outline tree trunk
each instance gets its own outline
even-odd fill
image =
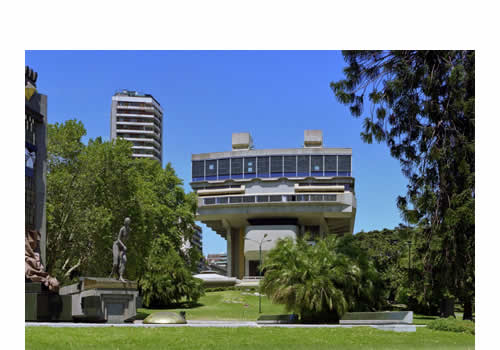
[[[454,306],[455,302],[454,299],[450,298],[445,298],[441,300],[440,307],[440,317],[445,318],[447,318],[451,316],[455,317],[454,310]]]
[[[473,302],[469,299],[464,302],[463,307],[464,307],[463,320],[473,320],[472,303]]]

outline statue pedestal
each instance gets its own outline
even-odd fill
[[[136,306],[138,297],[137,282],[133,281],[122,282],[118,280],[109,278],[81,277],[80,282],[60,288],[59,295],[69,295],[72,299],[72,316],[75,321],[99,322],[114,323],[122,323],[133,320],[136,315]]]
[[[71,308],[71,296],[62,296],[55,292],[50,291],[40,282],[31,282],[25,281],[25,321],[72,321]]]

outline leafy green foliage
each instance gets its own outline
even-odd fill
[[[261,282],[261,290],[275,303],[284,304],[287,310],[299,314],[302,320],[313,321],[337,321],[348,311],[359,311],[374,310],[380,308],[383,303],[383,296],[378,292],[382,289],[377,273],[372,264],[359,248],[352,245],[349,241],[330,236],[311,245],[304,239],[300,238],[295,242],[290,239],[280,240],[275,248],[270,251],[263,266],[266,271],[264,278]]]
[[[394,230],[384,229],[380,231],[361,232],[352,236],[353,245],[355,244],[367,254],[380,274],[382,280],[386,291],[386,297],[389,302],[401,302],[401,300],[396,300],[396,297],[402,288],[407,286],[408,266],[407,261],[408,257],[407,234],[404,230]]]
[[[345,79],[330,84],[339,102],[348,105],[353,116],[360,117],[364,112],[364,107],[370,105],[370,115],[364,118],[364,130],[361,134],[362,139],[367,143],[384,141],[388,145],[391,155],[400,161],[403,173],[409,180],[407,195],[398,198],[397,204],[405,221],[421,226],[424,244],[419,251],[422,255],[425,273],[423,294],[430,299],[438,295],[447,300],[458,298],[464,303],[464,318],[471,317],[474,294],[474,250],[475,228],[474,214],[475,198],[475,51],[344,51],[344,56],[348,65],[344,70]]]
[[[453,332],[462,333],[468,333],[474,335],[475,333],[475,325],[473,321],[467,320],[458,320],[453,317],[441,318],[432,321],[427,324],[428,329]]]
[[[139,281],[140,287],[146,270],[150,279],[155,254],[169,257],[172,264],[182,270],[190,271],[199,260],[199,253],[190,253],[186,259],[179,257],[182,238],[190,239],[194,233],[194,221],[196,198],[194,194],[185,194],[180,180],[169,163],[164,170],[158,162],[147,159],[132,159],[131,143],[121,139],[106,143],[99,138],[89,140],[87,146],[81,141],[86,132],[83,124],[75,120],[69,120],[62,124],[49,124],[48,133],[47,216],[47,269],[64,284],[74,281],[77,276],[108,276],[112,266],[112,245],[125,217],[131,217],[131,233],[127,242],[127,263],[126,278]],[[180,283],[179,290],[195,293],[191,297],[196,298],[201,291],[191,287],[197,281],[187,278],[177,279],[163,271],[165,276]],[[169,250],[156,249],[165,241],[169,243]]]
[[[158,307],[180,302],[185,296],[188,302],[196,302],[203,293],[202,281],[192,277],[191,272],[182,257],[175,251],[166,237],[160,237],[155,239],[146,262],[145,272],[141,279],[141,287],[144,303],[146,307]]]
[[[392,304],[406,304],[410,310],[429,315],[435,315],[439,306],[439,295],[424,297],[424,277],[425,273],[421,250],[425,245],[425,241],[422,236],[422,230],[418,228],[412,228],[400,225],[393,229],[376,230],[367,232],[360,232],[352,236],[352,243],[364,251],[380,274],[383,283],[384,295],[388,302]]]

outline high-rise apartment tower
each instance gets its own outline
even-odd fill
[[[111,115],[111,139],[122,138],[132,142],[133,157],[140,158],[148,158],[157,160],[162,164],[162,145],[163,123],[163,112],[159,103],[152,95],[139,93],[134,91],[123,90],[114,94],[112,98]]]

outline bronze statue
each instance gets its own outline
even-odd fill
[[[25,233],[25,278],[34,282],[42,282],[50,291],[57,292],[59,289],[59,283],[57,279],[51,276],[46,272],[44,267],[41,262],[40,255],[37,251],[40,238],[40,232],[32,230],[27,230]]]
[[[130,224],[131,220],[127,217],[124,221],[124,226],[122,226],[118,234],[117,240],[113,244],[113,266],[112,271],[109,277],[113,277],[117,272],[119,275],[119,280],[123,282],[127,282],[123,277],[125,270],[127,259],[126,254],[127,248],[124,243],[128,238],[130,231]]]

